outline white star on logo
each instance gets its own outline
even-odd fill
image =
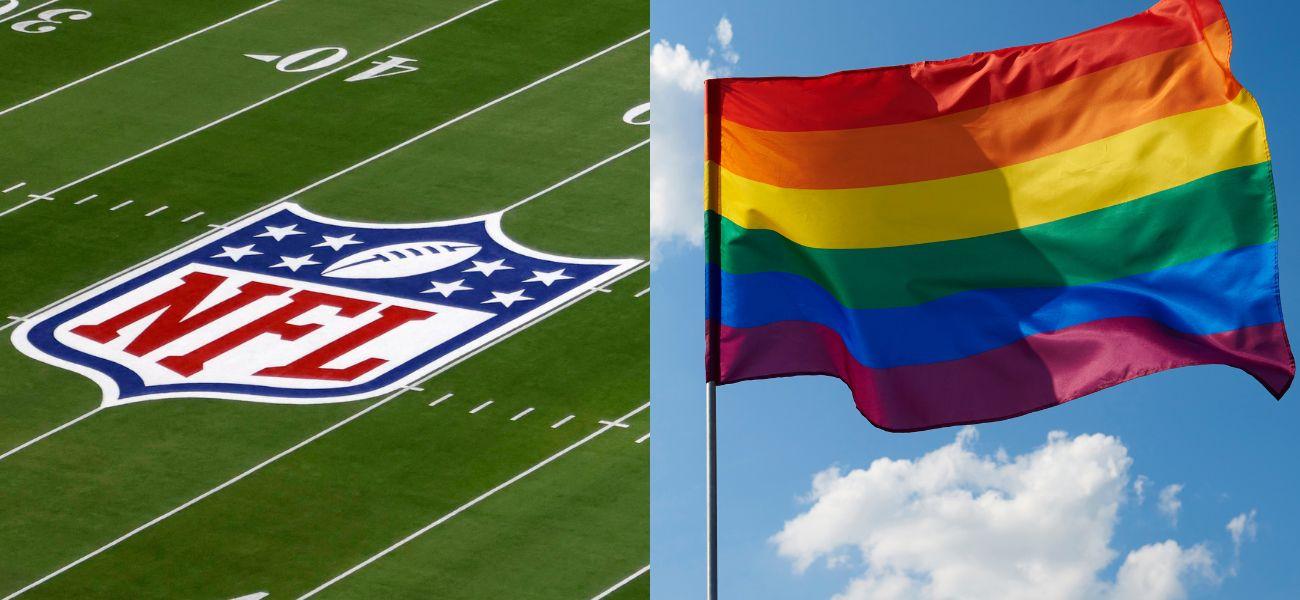
[[[500,259],[492,262],[472,261],[475,266],[469,269],[464,270],[465,273],[477,272],[489,277],[495,272],[499,270],[511,270],[514,268],[504,265],[504,259]]]
[[[433,288],[426,290],[420,293],[437,293],[441,294],[445,297],[450,297],[454,292],[472,290],[473,288],[461,285],[466,281],[462,279],[457,281],[449,283],[443,283],[431,281]]]
[[[524,290],[521,289],[515,292],[507,293],[492,291],[494,298],[482,302],[482,304],[497,303],[501,304],[507,308],[511,307],[513,303],[526,300],[533,300],[533,298],[524,296]]]
[[[253,250],[255,244],[251,244],[246,246],[236,248],[232,247],[222,246],[223,252],[213,256],[210,258],[228,258],[237,263],[241,258],[252,255],[261,255],[262,253]]]
[[[284,267],[288,268],[295,273],[299,268],[310,265],[317,265],[322,263],[310,260],[313,255],[309,254],[304,256],[293,258],[284,256],[280,256],[281,262],[271,266],[271,268]]]
[[[323,235],[323,242],[313,245],[312,248],[323,247],[328,247],[337,251],[348,245],[360,244],[364,242],[354,239],[356,234],[349,234],[347,235],[338,237]]]
[[[531,278],[524,280],[524,283],[533,282],[540,282],[549,287],[558,280],[571,279],[574,277],[563,275],[565,269],[560,269],[552,272],[548,272],[532,271],[534,276]]]
[[[294,235],[301,235],[304,233],[296,230],[296,223],[285,227],[265,226],[266,232],[253,237],[273,237],[277,242],[281,241],[286,237]]]

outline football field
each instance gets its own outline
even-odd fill
[[[0,598],[645,598],[649,597],[648,231],[648,2],[644,0],[169,0],[0,0],[0,367]],[[573,296],[391,392],[351,401],[299,404],[179,396],[106,406],[102,386],[85,375],[33,359],[10,339],[67,299],[203,236],[221,236],[248,215],[288,201],[331,220],[378,224],[433,223],[500,213],[501,230],[517,244],[545,254],[586,259],[634,259],[636,265]]]

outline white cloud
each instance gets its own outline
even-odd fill
[[[1141,600],[1156,599],[1179,600],[1187,597],[1186,582],[1198,580],[1216,582],[1219,577],[1215,574],[1212,553],[1201,544],[1185,549],[1172,540],[1148,545],[1129,553],[1119,570],[1112,598],[1119,600]]]
[[[1151,481],[1146,475],[1139,475],[1133,483],[1133,487],[1137,500],[1138,505],[1142,505],[1145,501],[1145,492],[1147,488],[1151,483]]]
[[[1188,584],[1201,580],[1216,581],[1213,555],[1202,545],[1185,548],[1173,541],[1144,546],[1127,554],[1113,582],[1102,578],[1102,572],[1120,556],[1111,543],[1128,485],[1132,459],[1119,439],[1104,435],[1082,435],[1072,438],[1061,432],[1050,433],[1044,446],[1014,457],[980,455],[971,450],[976,438],[974,428],[964,428],[954,442],[914,460],[878,459],[865,469],[828,469],[814,475],[807,510],[790,521],[771,539],[780,555],[790,560],[798,573],[820,562],[844,563],[843,553],[856,551],[862,570],[836,598],[842,600],[931,599],[1041,599],[1175,600],[1184,596]]]
[[[1157,508],[1163,514],[1170,519],[1171,523],[1176,526],[1178,519],[1178,514],[1181,508],[1182,503],[1178,496],[1184,486],[1180,484],[1172,484],[1165,487],[1159,492]]]
[[[651,93],[653,125],[651,131],[651,222],[652,256],[657,254],[662,243],[685,242],[695,246],[701,245],[703,232],[702,174],[704,170],[704,112],[703,89],[705,79],[716,75],[708,60],[695,59],[685,46],[661,40],[651,50]]]
[[[715,29],[715,34],[720,45],[724,47],[730,47],[733,37],[733,32],[730,20],[724,16],[719,21]]]
[[[1253,541],[1257,535],[1256,510],[1252,509],[1249,513],[1242,513],[1230,520],[1226,527],[1231,536],[1233,542],[1235,553],[1239,554],[1243,543],[1249,541]]]
[[[739,55],[732,46],[734,35],[732,25],[729,19],[724,16],[719,21],[715,28],[714,39],[718,45],[716,52],[728,63],[735,65],[739,60]],[[709,50],[710,57],[714,55],[716,49],[712,47]]]
[[[726,76],[739,57],[731,46],[734,34],[730,21],[724,17],[715,28],[714,45],[708,48],[708,56],[721,56],[725,64],[715,64],[708,58],[698,58],[683,44],[661,40],[653,46],[650,59],[653,125],[651,133],[651,221],[652,257],[657,256],[663,244],[679,243],[700,246],[703,238],[703,218],[702,177],[704,170],[704,81],[708,78]]]

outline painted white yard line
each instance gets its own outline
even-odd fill
[[[10,600],[42,584],[76,566],[106,551],[139,533],[174,515],[286,456],[405,393],[406,389],[401,389],[352,415],[212,489],[161,515],[86,555],[66,565],[0,600]],[[465,361],[526,330],[579,301],[590,296],[591,292],[587,291],[558,306],[549,312],[537,316],[512,331],[470,351],[417,381],[414,385],[418,386],[441,374]],[[645,267],[648,263],[643,264],[616,277],[611,281],[617,281]],[[646,408],[647,404],[618,420],[623,420]],[[439,400],[448,398],[450,393]],[[14,450],[5,454],[13,454]],[[22,445],[28,446],[31,442]]]
[[[99,196],[96,194],[92,194],[73,203],[76,205],[79,205],[92,200]]]
[[[47,192],[53,195],[158,151],[269,103],[315,82],[366,61],[376,56],[448,25],[502,0],[489,0],[386,46],[335,67],[331,68],[292,86],[256,102],[150,148],[132,155]],[[31,203],[27,202],[0,213],[0,218]]]
[[[243,17],[278,3],[283,0],[271,0],[265,3],[226,19],[203,28],[132,57],[99,70],[32,98],[0,111],[0,116],[4,115],[44,99],[99,76],[161,51],[199,35],[230,23]]]
[[[602,420],[597,423],[604,425],[609,425],[621,428],[629,428],[630,426],[628,424],[616,421],[610,421]]]
[[[0,192],[6,194],[16,190],[20,189],[25,186],[27,182],[23,181],[25,182],[20,182],[9,187]]]
[[[119,209],[129,205],[133,203],[133,200],[127,200],[109,209],[111,213],[111,211],[116,211]]]
[[[398,396],[406,390],[399,390],[379,401],[375,402],[287,449],[165,513],[139,526],[125,534],[47,575],[8,595],[3,600],[10,600],[37,587],[55,577],[98,555],[195,504],[259,471],[269,465],[339,428],[382,406]]]
[[[299,597],[299,600],[304,600],[313,596],[341,581],[437,527],[553,462],[576,449],[588,443],[614,427],[610,425],[606,425],[556,453],[439,518],[365,560]],[[646,403],[617,419],[619,423],[647,409],[650,403]]]
[[[0,18],[0,22],[5,22],[16,18],[25,14],[30,13],[44,7],[59,1],[60,0],[47,0],[47,1],[29,8],[4,17]]]
[[[357,163],[298,190],[284,197],[281,201],[291,199],[303,193],[400,150],[442,130],[555,78],[575,69],[648,35],[648,30],[617,43],[594,54],[499,97],[467,112],[461,114],[417,135]],[[526,203],[576,178],[576,176],[545,189],[502,210],[503,213]],[[636,147],[623,152],[629,152]]]
[[[534,82],[451,119],[417,136],[423,138],[454,123],[465,119],[487,108],[503,101],[554,77],[561,73],[569,71],[630,42],[648,34],[648,30],[638,35],[618,43],[597,53]],[[209,233],[206,237],[216,238],[229,225],[267,208],[277,203],[289,200],[302,193],[376,160],[382,155],[390,154],[397,149],[409,145],[414,140],[406,140],[396,146],[344,169],[285,196],[235,217],[220,225],[208,225],[215,230]],[[171,251],[170,247],[147,259],[104,278],[92,284],[85,289],[93,288],[140,266],[154,261]],[[26,316],[34,316],[68,299],[81,291],[78,290],[31,312]],[[22,207],[20,206],[0,213],[0,217]],[[97,195],[92,195],[76,203],[79,203],[92,199]],[[524,200],[530,201],[540,193]],[[606,165],[609,160],[601,161]],[[644,268],[648,263],[636,269]],[[552,191],[557,186],[551,186]],[[606,285],[612,285],[612,281]]]
[[[56,200],[53,196],[46,194],[29,194],[28,197],[34,201],[42,200],[51,201]]]
[[[635,441],[636,444],[640,444],[644,442],[650,438],[650,433],[646,433]]]
[[[506,212],[523,205],[556,189],[584,176],[589,173],[650,143],[650,139],[646,139],[623,150],[603,160],[588,167],[553,185],[515,203],[502,210],[502,212]]]
[[[182,223],[188,222],[205,214],[202,210],[193,214],[181,220]]]
[[[535,410],[533,407],[529,407],[510,418],[510,421],[517,421]]]
[[[639,298],[645,295],[650,292],[650,288],[647,288],[635,294],[634,295],[635,298]]]
[[[151,217],[168,209],[169,208],[166,204],[149,212],[145,214],[145,217]]]
[[[563,418],[550,426],[552,429],[556,429],[560,427],[568,422],[574,418],[574,415],[571,414]]]
[[[443,396],[429,403],[428,406],[433,407],[454,396],[454,393],[448,393]]]
[[[614,585],[608,589],[593,597],[591,600],[601,600],[607,597],[614,592],[651,570],[648,564],[643,567]]]
[[[103,406],[101,406],[91,410],[67,422],[21,444],[7,451],[0,455],[0,462],[6,458],[21,451],[26,448],[37,443],[46,438],[72,426],[81,421],[102,410]],[[12,324],[18,321],[11,321]]]
[[[489,400],[474,408],[469,411],[469,414],[475,414],[489,406],[495,401]]]

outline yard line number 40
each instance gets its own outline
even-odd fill
[[[329,46],[309,49],[284,56],[276,54],[245,54],[246,57],[271,64],[280,72],[289,73],[305,73],[333,67],[346,59],[349,53],[346,48]],[[420,69],[410,63],[417,63],[416,59],[389,55],[386,59],[373,62],[373,66],[347,78],[346,82],[355,82],[410,73]]]
[[[9,18],[26,17],[14,21],[9,27],[12,31],[27,34],[45,34],[55,31],[62,25],[71,21],[82,21],[90,18],[94,15],[88,10],[77,8],[53,8],[26,15],[20,14],[28,10],[33,10],[40,7],[24,8],[28,5],[21,0],[0,0],[0,20],[6,15],[15,14]]]

